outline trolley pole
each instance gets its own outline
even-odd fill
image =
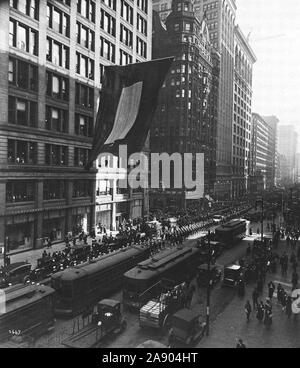
[[[211,283],[211,274],[210,276],[211,268],[211,249],[210,236],[211,234],[209,229],[208,234],[208,275],[207,294],[207,299],[206,318],[206,335],[209,336],[209,332],[210,314],[210,301]]]

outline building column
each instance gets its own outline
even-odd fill
[[[65,222],[65,233],[67,234],[68,232],[72,231],[72,208],[68,208],[66,209]],[[71,205],[72,204],[73,192],[73,182],[71,181],[67,181],[66,186],[66,199],[67,205]]]
[[[112,204],[111,215],[111,226],[112,230],[116,230],[116,211],[117,203],[113,202]]]
[[[6,197],[6,183],[4,182],[0,182],[0,242],[0,247],[4,247],[5,239],[5,231],[6,233],[5,224],[5,217]],[[3,216],[1,216],[2,215],[3,213]]]
[[[33,244],[34,249],[39,249],[43,247],[43,212],[38,212],[35,218],[35,223],[31,231],[32,234]],[[35,209],[41,209],[43,206],[43,181],[39,180],[36,185]]]

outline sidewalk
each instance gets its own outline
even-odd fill
[[[235,348],[237,343],[237,339],[242,339],[248,348],[300,348],[300,316],[292,315],[289,320],[278,301],[274,292],[273,305],[273,324],[269,327],[267,327],[256,319],[256,312],[252,312],[250,322],[247,324],[244,307],[248,299],[252,305],[252,294],[255,284],[252,283],[247,286],[245,298],[236,296],[218,316],[212,322],[210,328],[210,337],[204,337],[197,347],[202,348]],[[272,280],[276,286],[279,281],[287,291],[291,290],[291,268],[289,264],[289,271],[287,277],[282,277],[279,266],[277,274],[267,274],[263,295],[259,296],[259,301],[265,301],[268,296],[268,283]],[[286,251],[291,254],[291,247],[286,247],[286,242],[281,240],[279,247],[279,255]]]
[[[27,262],[31,263],[34,269],[37,265],[37,260],[41,257],[44,250],[48,253],[52,254],[55,252],[63,251],[64,250],[66,245],[64,241],[56,243],[49,249],[46,247],[40,249],[25,251],[24,252],[15,254],[10,256],[11,262],[11,263],[20,262]],[[96,240],[101,240],[104,234],[97,234]],[[88,236],[88,244],[91,245],[92,243],[92,238]],[[118,232],[114,231],[112,231],[112,235],[115,236]],[[78,241],[77,239],[77,244],[82,244]],[[109,231],[108,236],[110,233]]]

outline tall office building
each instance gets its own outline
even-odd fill
[[[232,165],[233,169],[232,188],[232,198],[238,198],[243,197],[249,191],[249,181],[251,153],[250,151],[251,145],[252,102],[252,77],[253,65],[256,61],[256,57],[247,40],[238,25],[236,26],[234,40],[235,44],[234,93],[233,118],[233,144]]]
[[[296,173],[296,156],[297,152],[298,136],[293,125],[278,125],[278,148],[279,158],[280,174],[280,178],[281,184],[293,184],[297,182]]]
[[[113,63],[122,64],[145,60],[151,57],[151,40],[152,4],[146,0],[125,1],[107,0],[98,1],[88,0],[58,0],[13,0],[0,2],[0,26],[1,30],[0,49],[0,142],[0,247],[6,242],[10,251],[42,247],[44,237],[59,241],[68,232],[78,233],[81,229],[88,231],[95,225],[96,201],[96,190],[100,197],[102,193],[96,182],[97,167],[87,172],[84,167],[88,159],[92,143],[94,123],[97,111],[103,66]]]
[[[151,152],[164,153],[204,153],[205,162],[204,167],[205,194],[212,195],[216,178],[216,137],[219,72],[220,55],[211,46],[207,27],[205,19],[199,20],[195,17],[193,3],[181,0],[173,0],[172,5],[172,10],[165,21],[165,30],[158,17],[154,23],[153,52],[153,58],[160,58],[170,56],[175,56],[175,60],[168,74],[161,92],[158,106],[151,132]],[[191,200],[199,200],[202,196],[194,197],[188,191],[183,193],[179,190],[171,189],[151,195],[152,208],[169,208],[183,207]]]
[[[275,187],[276,152],[276,130],[277,124],[272,124],[272,122],[268,122],[257,113],[253,113],[252,116],[251,150],[251,158],[249,182],[249,189],[251,193],[260,193],[264,190],[269,190]]]
[[[231,196],[232,186],[232,142],[233,136],[232,132],[233,110],[233,94],[234,72],[234,36],[236,12],[237,9],[235,0],[193,0],[196,18],[201,19],[205,16],[210,36],[210,40],[215,49],[221,54],[219,94],[218,105],[217,149],[217,178],[215,188],[215,199],[226,199]],[[170,12],[172,1],[164,0],[153,0],[154,9],[159,11],[161,18],[165,19]]]

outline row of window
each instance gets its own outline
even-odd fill
[[[34,201],[35,197],[37,193],[36,184],[34,181],[11,181],[6,184],[6,202],[8,203],[25,202]],[[66,185],[65,181],[61,180],[45,180],[43,184],[43,200],[50,200],[61,199],[66,198],[66,191],[65,189]],[[86,180],[77,180],[73,182],[73,198],[90,197],[92,192],[92,187],[90,181]]]
[[[35,20],[39,20],[39,0],[10,0],[10,6]]]
[[[35,127],[37,126],[37,102],[11,96],[9,96],[8,111],[8,117],[9,123],[19,125]],[[68,131],[68,111],[66,110],[53,107],[47,105],[46,108],[45,129],[58,132],[67,133]],[[93,118],[82,114],[75,114],[75,134],[80,136],[91,137],[93,134]]]
[[[8,139],[8,143],[7,158],[9,164],[16,164],[20,165],[25,164],[36,164],[37,160],[37,143],[25,141]],[[45,144],[45,164],[52,166],[68,166],[68,147],[59,145]],[[74,153],[74,166],[84,167],[89,161],[90,157],[90,150],[83,148],[75,148]]]

